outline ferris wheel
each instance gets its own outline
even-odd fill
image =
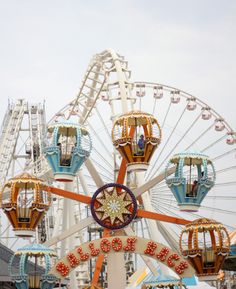
[[[55,179],[64,185],[54,189],[50,187],[49,191],[63,196],[63,191],[75,191],[83,203],[88,204],[91,197],[92,204],[87,216],[78,203],[58,197],[54,202],[47,220],[47,245],[54,246],[61,242],[60,248],[61,256],[70,247],[76,246],[75,235],[96,223],[102,227],[104,236],[108,230],[124,228],[125,233],[164,242],[177,252],[179,251],[179,237],[186,220],[191,221],[204,217],[218,220],[230,231],[234,230],[234,218],[236,211],[232,204],[235,199],[236,135],[232,127],[211,106],[192,95],[177,88],[157,83],[141,82],[130,82],[131,72],[124,57],[111,50],[106,50],[92,58],[84,77],[78,96],[53,116],[49,123],[48,138],[53,139],[57,152],[64,156],[59,165],[52,158],[49,166],[43,154],[27,165],[28,170],[57,187]],[[83,157],[83,161],[76,166],[72,172],[67,169],[71,164],[72,159],[68,156],[68,151]],[[110,201],[114,213],[120,206],[125,218],[115,216],[108,218],[108,205]],[[93,279],[95,285],[100,272],[98,265],[104,261],[101,257],[96,263]],[[154,273],[154,265],[144,258],[144,261]],[[187,192],[181,200],[178,195],[181,189]],[[82,233],[77,238],[86,242],[86,234]],[[46,157],[52,156],[53,152],[50,148],[46,151]],[[57,218],[52,219],[53,224],[50,230],[49,219],[57,214]],[[122,257],[112,261],[122,265]],[[115,281],[110,279],[110,286],[114,286]],[[79,152],[79,140],[82,148]],[[57,171],[57,167],[66,167]],[[139,212],[135,218],[136,209]],[[193,188],[194,182],[198,184]]]
[[[55,115],[51,121],[57,121],[62,116],[74,118],[82,112],[83,116],[81,122],[86,124],[92,136],[93,142],[93,148],[90,159],[103,182],[111,182],[115,180],[121,157],[114,148],[111,135],[113,124],[116,118],[127,111],[140,111],[150,113],[156,117],[160,126],[162,134],[161,141],[151,159],[149,167],[145,174],[146,187],[151,191],[153,205],[156,210],[174,215],[180,214],[178,206],[171,191],[165,181],[163,173],[170,159],[174,154],[186,151],[200,152],[209,156],[215,166],[216,178],[215,185],[207,195],[198,212],[180,212],[186,217],[196,217],[205,216],[221,219],[229,229],[233,229],[232,216],[236,214],[234,208],[229,205],[235,197],[233,194],[235,183],[234,175],[236,166],[235,161],[235,132],[225,119],[215,111],[213,107],[194,96],[177,88],[157,83],[141,82],[131,82],[126,60],[113,52],[106,51],[93,58],[86,73],[77,99],[71,102]],[[94,178],[88,177],[89,185],[95,186]],[[98,69],[97,81],[91,80]],[[93,96],[89,99],[85,97],[89,92]],[[137,136],[141,133],[140,127]],[[93,82],[91,86],[88,81]]]

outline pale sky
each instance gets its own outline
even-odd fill
[[[92,1],[70,0],[0,0],[0,97],[1,101],[0,116],[0,121],[6,108],[8,97],[14,99],[22,97],[34,102],[46,101],[48,118],[54,113],[76,96],[84,73],[92,55],[102,51],[107,48],[112,48],[119,53],[125,56],[132,71],[132,80],[152,81],[175,86],[195,95],[214,108],[236,129],[235,99],[236,83],[236,1],[199,0],[195,1],[184,0],[142,1],[132,1],[124,0],[108,1],[102,0]]]

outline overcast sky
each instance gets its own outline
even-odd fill
[[[95,1],[65,0],[0,0],[0,97],[1,101],[0,112],[0,121],[6,108],[8,98],[14,99],[22,97],[34,102],[46,101],[48,118],[76,95],[84,73],[92,55],[110,47],[125,56],[132,71],[132,79],[159,82],[177,87],[195,95],[214,108],[236,129],[236,103],[235,99],[236,87],[236,1],[199,0],[195,1],[186,0],[160,1],[156,0],[134,1],[125,0],[109,1],[99,0]]]

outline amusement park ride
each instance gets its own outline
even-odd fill
[[[18,289],[38,288],[45,289],[68,286],[72,288],[98,288],[121,289],[132,286],[130,277],[142,266],[147,266],[158,280],[157,266],[166,275],[176,275],[179,279],[178,288],[185,286],[181,279],[197,275],[200,281],[217,281],[222,264],[233,251],[234,244],[230,244],[230,237],[235,229],[233,217],[236,213],[231,201],[235,201],[235,170],[236,134],[227,122],[211,107],[197,98],[179,89],[154,83],[131,82],[127,60],[110,49],[92,57],[77,97],[62,109],[46,124],[44,107],[29,104],[22,99],[10,105],[3,121],[0,140],[1,220],[0,241],[16,252],[10,262],[10,274]],[[163,283],[149,284],[145,281],[142,288],[169,288]],[[141,256],[134,258],[134,253]]]

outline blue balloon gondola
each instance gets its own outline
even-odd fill
[[[11,278],[15,285],[17,289],[50,289],[54,288],[57,279],[54,275],[50,275],[49,272],[53,263],[51,259],[57,255],[54,250],[49,248],[44,245],[40,244],[31,244],[25,246],[22,248],[17,250],[11,259],[9,265],[9,269]],[[18,269],[16,272],[14,271],[17,267]],[[39,259],[43,259],[40,263]],[[41,265],[44,264],[44,267]]]
[[[60,122],[58,122],[48,126],[48,132],[51,137],[51,143],[45,147],[44,152],[46,158],[48,162],[52,169],[54,176],[56,180],[66,182],[73,181],[74,177],[84,162],[89,156],[91,152],[92,148],[92,143],[89,132],[84,127],[79,124],[73,123],[68,120],[64,120]]]
[[[179,206],[181,211],[198,211],[200,205],[205,197],[209,191],[214,185],[215,181],[215,170],[212,162],[207,155],[201,153],[195,152],[183,152],[174,155],[170,160],[166,168],[166,182],[168,186],[171,190]]]

